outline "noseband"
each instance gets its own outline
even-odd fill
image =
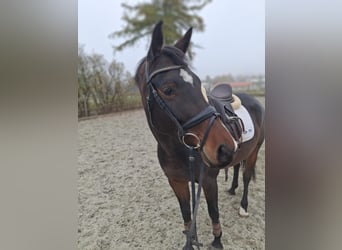
[[[151,124],[154,127],[151,114],[151,99],[153,98],[162,110],[167,114],[170,119],[174,122],[178,129],[178,137],[180,141],[184,145],[189,148],[198,149],[202,150],[207,139],[211,128],[215,120],[219,115],[214,107],[208,106],[197,114],[182,124],[170,108],[165,102],[159,95],[156,89],[151,80],[158,74],[178,69],[185,68],[187,67],[178,65],[170,66],[156,70],[149,74],[147,62],[146,61],[145,68],[145,74],[147,85],[149,88],[150,95],[147,98],[148,105],[148,110],[150,118]],[[193,133],[185,132],[193,127],[210,118],[209,123],[203,137],[202,141],[200,141],[199,137]],[[186,137],[193,137],[197,142],[196,146],[189,145],[185,142]]]

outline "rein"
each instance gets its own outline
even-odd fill
[[[197,196],[195,193],[195,175],[194,164],[195,160],[194,151],[197,150],[202,151],[214,121],[220,114],[216,112],[216,109],[210,105],[184,123],[182,125],[176,116],[165,102],[159,95],[155,87],[152,82],[153,77],[163,72],[184,68],[185,66],[176,65],[163,68],[156,70],[150,74],[148,68],[147,62],[146,60],[145,71],[146,83],[149,88],[150,93],[147,99],[147,106],[151,125],[156,129],[153,123],[151,111],[151,99],[153,98],[159,106],[177,126],[179,141],[188,148],[189,156],[188,155],[191,184],[192,208],[192,221],[189,232],[185,232],[187,236],[186,247],[190,250],[194,244],[199,250],[202,244],[198,242],[196,223],[196,219],[200,200],[204,167],[203,161],[200,164],[200,173],[198,183]],[[199,137],[193,133],[185,132],[189,129],[201,123],[210,118],[210,119],[202,141],[200,141]],[[198,143],[194,146],[188,145],[185,141],[186,136],[194,137]]]
[[[187,236],[186,247],[190,249],[192,245],[196,245],[198,250],[199,250],[201,245],[202,246],[204,245],[200,243],[199,243],[198,239],[196,222],[197,214],[199,206],[201,193],[202,185],[203,174],[204,166],[203,162],[200,163],[200,172],[198,184],[197,194],[195,197],[195,182],[194,169],[193,164],[195,160],[195,158],[193,154],[194,148],[192,147],[193,148],[189,148],[189,166],[191,181],[191,186],[192,208],[192,220],[189,232],[187,232]]]

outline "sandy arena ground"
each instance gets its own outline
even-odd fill
[[[182,249],[185,242],[185,237],[182,232],[183,228],[183,223],[178,202],[159,165],[156,152],[156,142],[149,130],[143,109],[133,111],[118,113],[89,120],[79,121],[79,147],[78,166],[79,178],[78,183],[79,201],[78,249],[84,250],[107,249],[116,249],[120,250],[137,249],[145,250],[154,249]],[[222,242],[225,249],[265,249],[265,174],[264,145],[259,154],[256,173],[256,182],[251,181],[249,192],[249,209],[250,217],[241,219],[237,213],[242,195],[242,184],[241,173],[236,196],[231,196],[227,192],[232,179],[232,169],[229,170],[229,182],[224,182],[224,170],[218,177],[220,219],[223,231]],[[213,239],[210,219],[207,210],[205,199],[202,195],[198,216],[198,234],[200,242],[204,244],[203,249],[208,249],[209,245]],[[259,98],[263,103],[265,98]]]

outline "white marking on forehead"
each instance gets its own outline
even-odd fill
[[[184,81],[190,83],[193,87],[193,78],[188,72],[183,69],[180,69],[180,75],[183,79]]]

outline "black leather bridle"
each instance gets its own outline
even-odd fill
[[[166,72],[183,68],[188,68],[184,65],[175,65],[161,68],[149,73],[148,64],[146,60],[145,67],[145,73],[146,83],[149,89],[149,96],[147,97],[147,101],[148,111],[150,119],[151,125],[155,128],[153,124],[151,112],[151,103],[152,97],[159,106],[168,116],[175,124],[178,130],[178,137],[181,143],[190,148],[202,150],[208,137],[211,128],[213,124],[215,119],[220,115],[213,106],[208,105],[207,107],[191,118],[182,124],[177,117],[170,108],[165,102],[159,95],[155,87],[152,82],[152,79],[158,74]],[[210,118],[208,125],[203,138],[201,142],[197,135],[186,131],[197,125]],[[186,136],[193,137],[197,140],[197,145],[193,146],[186,143],[185,140]]]

